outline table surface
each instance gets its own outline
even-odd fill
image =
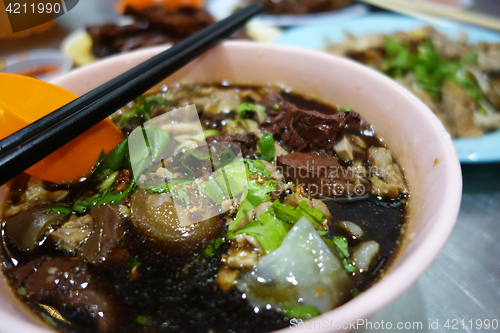
[[[433,266],[419,279],[417,283],[396,302],[369,319],[372,324],[391,322],[394,327],[399,323],[422,323],[422,328],[405,329],[406,332],[490,332],[488,330],[457,326],[455,330],[444,327],[448,319],[451,325],[453,320],[464,320],[465,324],[471,325],[469,320],[500,320],[500,235],[500,163],[462,165],[464,188],[460,212],[456,226],[446,246],[437,258]],[[113,9],[115,0],[86,0],[79,2],[76,8],[58,19],[58,25],[48,33],[22,40],[0,41],[0,57],[30,49],[45,48],[59,48],[60,42],[69,32],[87,25],[113,22],[118,16]],[[500,0],[477,0],[473,10],[484,12],[500,17]],[[355,332],[384,332],[385,330],[375,329],[376,324],[373,329],[361,328]],[[429,328],[429,322],[434,323],[438,320],[438,327]]]

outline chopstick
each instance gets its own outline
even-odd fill
[[[264,7],[256,4],[252,4],[240,10],[229,17],[219,22],[212,25],[207,28],[175,45],[170,49],[153,57],[80,97],[48,115],[42,118],[0,141],[0,154],[18,146],[23,142],[38,134],[49,127],[78,111],[84,106],[88,105],[123,85],[125,83],[144,73],[168,59],[179,50],[185,49],[194,43],[200,44],[199,42],[208,38],[209,45],[212,35],[214,41],[227,37],[233,33],[237,29],[242,27],[249,18],[263,11]],[[191,58],[187,59],[186,64],[212,46],[204,45],[202,50]],[[172,74],[174,72],[168,72],[165,76]]]
[[[228,37],[247,22],[251,17],[264,11],[265,7],[257,4],[251,4],[225,19],[210,26],[124,73],[55,111],[0,141],[0,184],[3,184],[18,174],[20,170],[25,170],[95,125],[135,98],[141,95],[160,82],[166,77],[174,73],[213,46],[222,39]]]
[[[430,5],[424,3],[409,1],[385,0],[360,0],[360,1],[392,11],[398,12],[406,15],[419,17],[419,15],[432,15],[436,17],[450,19],[484,27],[489,29],[500,30],[500,20],[493,16],[476,13],[458,9],[456,10],[450,10],[449,8]]]

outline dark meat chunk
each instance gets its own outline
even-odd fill
[[[256,159],[255,153],[257,149],[257,145],[258,137],[252,132],[247,134],[225,135],[215,135],[207,138],[206,140],[209,145],[213,145],[214,143],[218,143],[225,142],[235,144],[239,147],[242,153],[242,157],[252,159]],[[221,150],[217,149],[219,151]]]
[[[120,242],[125,235],[126,229],[124,217],[109,203],[98,208],[93,208],[91,212],[92,217],[95,226],[92,232],[86,241],[81,247],[77,253],[88,262],[94,265],[102,264],[107,260],[112,251],[120,247]]]
[[[112,332],[116,322],[116,317],[113,310],[113,305],[110,299],[104,294],[89,288],[87,289],[63,293],[58,293],[54,298],[54,303],[58,304],[58,308],[63,315],[67,313],[72,315],[79,314],[97,322],[98,326],[98,333]]]
[[[168,9],[162,6],[153,6],[142,9],[137,9],[128,5],[124,13],[127,15],[131,15],[138,20],[149,22],[150,26],[162,31],[167,34],[179,37],[186,37],[191,35],[214,23],[213,17],[204,9],[188,6],[181,7],[174,11]]]
[[[277,161],[278,169],[287,177],[307,188],[310,195],[338,196],[341,195],[351,195],[355,193],[355,179],[351,172],[340,165],[337,159],[329,155],[323,155],[317,152],[305,153],[299,153],[297,152],[286,155],[278,156]]]
[[[23,284],[27,277],[36,272],[41,265],[50,258],[47,256],[40,256],[24,265],[12,266],[7,267],[4,272],[9,279],[13,288],[16,289],[20,288]]]
[[[265,4],[267,7],[267,12],[272,15],[292,15],[313,13],[330,11],[342,8],[348,5],[353,0],[252,0],[248,2],[251,2]]]
[[[93,54],[98,57],[103,57],[136,49],[142,47],[157,45],[176,41],[176,39],[169,37],[164,33],[155,29],[151,29],[148,22],[135,22],[129,25],[123,26],[108,24],[100,26],[93,26],[87,27],[87,31],[93,40],[92,49]]]
[[[93,40],[92,49],[93,54],[98,57],[103,57],[144,47],[168,43],[177,43],[182,39],[195,33],[213,23],[213,19],[206,10],[193,7],[182,7],[175,11],[172,11],[160,6],[154,6],[143,9],[136,9],[129,6],[126,10],[126,14],[134,16],[136,21],[130,25],[122,26],[111,24],[87,27],[87,31]]]
[[[346,131],[359,133],[361,130],[368,129],[369,125],[360,119],[359,114],[353,112],[332,114],[326,114],[315,111],[308,111],[299,109],[295,105],[284,100],[280,94],[272,93],[261,100],[257,103],[267,108],[269,117],[259,126],[262,131],[272,133],[275,140],[280,141],[282,146],[288,150],[303,152],[318,150],[329,150],[334,144]]]
[[[73,291],[74,290],[85,289],[88,285],[90,281],[90,276],[84,264],[76,259],[65,256],[60,256],[44,261],[42,265],[37,269],[35,273],[29,275],[24,282],[26,293],[29,297],[33,298],[40,302],[45,301],[57,293]]]
[[[76,312],[98,324],[98,333],[107,332],[111,330],[115,322],[111,301],[104,295],[92,288],[94,282],[85,264],[77,259],[64,256],[52,258],[46,257],[40,257],[22,266],[9,268],[6,272],[11,279],[14,287],[19,288],[24,287],[22,294],[39,303],[51,305],[62,314]]]

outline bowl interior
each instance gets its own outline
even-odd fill
[[[296,92],[331,104],[352,107],[373,126],[397,157],[405,173],[411,191],[409,217],[410,224],[406,231],[403,247],[394,264],[384,278],[364,293],[342,306],[314,319],[319,323],[325,318],[342,324],[370,316],[394,300],[410,287],[432,262],[447,240],[458,215],[462,187],[460,167],[451,139],[439,121],[426,106],[405,89],[386,77],[352,61],[314,51],[249,42],[225,42],[197,59],[167,79],[162,84],[177,82],[217,83],[227,79],[230,84],[249,85],[259,85],[272,84],[290,87]],[[71,72],[57,79],[54,83],[75,93],[81,95],[163,50],[160,46],[104,60]],[[0,322],[7,324],[9,332],[42,332],[48,330],[39,326],[32,317],[26,315],[26,308],[11,306],[18,303],[4,282],[0,280]],[[314,331],[345,331],[340,325],[320,329]]]

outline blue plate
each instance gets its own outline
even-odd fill
[[[440,32],[445,33],[452,38],[456,37],[462,32],[467,33],[469,43],[487,42],[492,43],[500,43],[500,34],[484,29],[443,21],[438,21],[431,23],[395,14],[374,13],[356,18],[326,22],[290,29],[272,43],[277,44],[295,46],[309,49],[320,50],[330,44],[337,43],[345,39],[345,31],[357,36],[361,36],[370,32],[389,34],[399,31],[409,31],[430,25]],[[454,144],[461,162],[466,163],[500,162],[500,130],[477,138],[455,139]]]

